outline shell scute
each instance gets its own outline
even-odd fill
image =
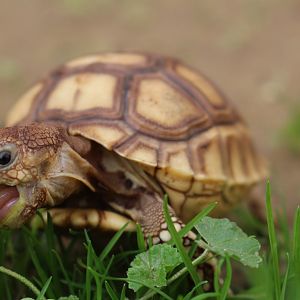
[[[240,118],[233,106],[229,104],[225,96],[206,76],[179,62],[170,64],[168,72],[170,77],[172,78],[192,95],[209,115],[211,120],[215,123],[220,123],[227,124],[234,123],[238,120],[240,120]]]
[[[129,108],[127,121],[138,130],[145,133],[161,139],[177,139],[181,137],[185,137],[194,128],[205,127],[209,127],[209,119],[205,111],[194,103],[192,98],[188,94],[181,90],[172,83],[165,80],[162,76],[158,75],[147,76],[147,75],[134,76],[131,85],[131,90],[128,96]]]
[[[39,110],[38,118],[42,120],[52,119],[71,120],[79,120],[85,117],[99,119],[105,118],[116,119],[120,118],[122,115],[122,89],[121,91],[123,77],[110,73],[104,73],[98,74],[91,72],[84,72],[79,74],[69,74],[58,79],[56,77],[56,82],[50,82],[47,87],[49,90],[45,103],[41,104],[45,107]]]
[[[111,123],[102,121],[103,122],[87,123],[89,122],[78,123],[74,123],[69,126],[69,133],[73,135],[79,135],[84,136],[89,139],[97,142],[102,141],[103,146],[110,150],[111,150],[123,141],[125,141],[134,133],[131,129],[118,122]]]
[[[103,109],[114,109],[116,100],[114,96],[117,83],[117,78],[114,76],[109,74],[105,74],[83,73],[70,76],[60,81],[53,92],[49,96],[45,109],[49,110],[54,109],[60,109],[67,112],[76,111],[81,111],[98,108]]]
[[[140,137],[142,136],[134,135],[122,143],[114,147],[114,151],[122,156],[137,162],[150,166],[154,167],[154,168],[158,166],[158,155],[160,142],[152,138]]]

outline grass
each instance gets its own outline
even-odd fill
[[[271,194],[270,185],[268,182],[266,192],[266,205],[268,230],[268,234],[270,243],[270,252],[272,268],[272,272],[274,285],[274,295],[276,300],[279,300],[281,292],[280,281],[279,263],[278,254],[278,247],[277,243],[275,227],[271,202]]]
[[[219,259],[215,275],[216,290],[204,294],[203,289],[204,283],[196,271],[196,266],[202,264],[206,260],[207,250],[198,258],[191,259],[195,245],[187,254],[181,243],[181,237],[186,234],[187,228],[177,233],[170,219],[165,201],[164,212],[172,240],[169,244],[175,246],[183,262],[169,272],[165,287],[158,287],[147,283],[140,279],[133,280],[127,278],[126,273],[130,264],[137,255],[145,251],[145,246],[140,229],[137,234],[125,232],[126,226],[114,234],[90,232],[84,231],[78,232],[72,231],[60,232],[54,228],[50,217],[45,230],[41,231],[33,228],[24,227],[20,230],[0,230],[0,289],[2,299],[12,300],[24,297],[30,297],[34,299],[84,299],[88,300],[113,299],[168,299],[189,300],[214,299],[218,300],[229,299],[260,299],[291,300],[300,299],[300,209],[296,209],[293,227],[291,231],[287,233],[287,218],[278,216],[279,226],[275,226],[271,200],[270,185],[267,183],[266,199],[267,225],[261,224],[244,210],[237,214],[245,222],[248,233],[257,235],[262,245],[263,262],[258,269],[247,268],[233,261],[227,256]],[[187,225],[189,230],[214,208],[214,203]],[[134,282],[144,286],[135,292],[128,287],[129,282]],[[221,285],[219,279],[222,276],[224,280]]]

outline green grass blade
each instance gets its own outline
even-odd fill
[[[203,285],[203,282],[200,283],[200,284],[193,287],[191,291],[182,298],[182,300],[190,300],[192,296],[200,285]]]
[[[93,247],[90,239],[87,234],[88,233],[85,233],[86,237],[85,235],[86,242],[87,240],[89,245],[90,245],[89,250],[87,243],[85,246],[87,250],[88,251],[89,251],[90,258],[91,264],[94,264],[94,267],[97,271],[104,272],[105,268],[103,262],[103,260],[99,259]]]
[[[182,243],[181,237],[179,235],[175,228],[168,210],[168,202],[167,197],[164,197],[163,207],[165,219],[167,223],[168,229],[175,244],[181,256],[183,261],[189,272],[196,286],[200,284],[200,279],[197,273],[196,269],[193,265],[191,260],[187,252]],[[196,291],[200,292],[203,290],[199,287]]]
[[[106,280],[105,282],[105,286],[108,293],[112,300],[119,300],[118,296],[116,294],[112,288]]]
[[[142,232],[141,225],[139,224],[137,224],[137,242],[139,250],[143,252],[146,251],[146,247],[143,233]]]
[[[122,291],[121,290],[120,300],[126,300],[126,284],[123,284]]]
[[[267,218],[268,232],[271,251],[272,268],[274,287],[275,300],[279,300],[280,298],[280,280],[279,265],[278,252],[276,235],[274,221],[272,208],[271,199],[271,192],[270,183],[268,180],[266,187],[266,202]]]
[[[11,231],[5,229],[0,231],[0,265],[2,265],[6,264],[6,258],[8,250],[8,243],[10,239],[11,241]],[[9,292],[8,293],[9,289],[8,279],[4,274],[0,274],[0,291],[5,291],[6,293],[6,297],[7,299],[11,299],[13,297],[10,297]]]
[[[112,263],[114,259],[114,256],[111,256],[109,263],[108,263],[103,275],[104,275],[104,277],[101,278],[100,283],[99,292],[102,296],[102,294],[103,285],[105,278],[105,275],[106,277],[111,267]]]
[[[292,266],[291,268],[293,272],[294,278],[290,281],[291,283],[292,293],[298,299],[300,296],[300,288],[299,284],[300,280],[300,208],[298,207],[295,213],[293,231],[293,237],[292,258]],[[290,289],[286,292],[291,293]]]
[[[61,283],[60,282],[59,277],[60,279],[59,270],[59,266],[56,262],[55,254],[54,254],[52,250],[55,249],[55,244],[56,246],[55,240],[56,234],[55,234],[51,216],[48,212],[47,217],[46,235],[47,245],[47,260],[53,280],[52,281],[53,290],[55,291],[56,295],[57,296],[62,293]]]
[[[211,203],[206,207],[190,221],[178,232],[178,234],[181,238],[187,234],[195,225],[199,223],[202,218],[207,215],[216,207],[217,203]]]
[[[102,290],[101,290],[99,277],[96,271],[95,271],[90,267],[88,267],[89,270],[93,276],[96,283],[96,298],[97,300],[101,300],[102,298]]]
[[[299,276],[300,279],[300,207],[297,207],[297,209],[295,213],[293,231],[293,262],[296,268],[296,272]]]
[[[219,293],[214,292],[210,292],[208,293],[202,294],[195,297],[190,300],[203,300],[205,299],[214,298],[214,299],[219,296]]]
[[[115,245],[120,238],[124,232],[128,224],[129,223],[127,223],[123,225],[120,230],[116,233],[115,234],[106,246],[101,253],[99,257],[99,260],[103,261],[107,256]]]
[[[280,300],[285,300],[285,296],[286,290],[288,279],[290,267],[290,262],[289,255],[287,252],[287,265],[286,272],[284,278],[284,279],[281,290]]]
[[[6,295],[5,299],[9,300],[13,300],[10,287],[7,281],[7,278],[3,278],[3,283],[5,287],[5,297]]]
[[[33,249],[33,245],[30,243],[30,239],[28,239],[27,242],[28,250],[30,254],[30,256],[36,271],[42,283],[47,282],[48,278],[44,269],[38,258],[38,256],[37,252]],[[55,298],[55,295],[52,290],[48,290],[47,293],[47,295],[51,298]]]
[[[70,277],[63,264],[61,258],[55,249],[52,250],[54,254],[55,255],[59,265],[62,273],[65,279],[68,284],[69,291],[71,294],[75,294],[75,290],[73,288],[71,284],[71,280]]]
[[[41,291],[36,300],[44,300],[45,298],[44,296],[51,282],[52,278],[52,276],[50,277],[49,278],[43,287]]]
[[[230,287],[231,282],[232,278],[232,268],[231,266],[230,259],[227,255],[225,258],[226,266],[226,275],[223,286],[222,287],[220,293],[220,297],[219,295],[218,300],[226,300]]]
[[[89,272],[89,267],[91,267],[92,263],[92,246],[91,241],[86,230],[85,231],[86,242],[87,248],[86,266],[85,284],[85,299],[87,300],[91,300],[91,287],[92,275],[90,271]]]

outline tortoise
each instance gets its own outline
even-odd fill
[[[255,149],[248,127],[234,107],[217,87],[204,75],[176,59],[153,54],[130,53],[122,52],[97,54],[75,59],[61,66],[37,83],[22,96],[8,115],[6,127],[0,130],[0,226],[18,227],[32,217],[39,208],[48,207],[55,225],[63,227],[108,229],[116,230],[130,220],[127,230],[134,230],[137,222],[141,225],[145,238],[152,237],[154,244],[167,241],[171,238],[164,219],[162,200],[166,193],[169,199],[169,210],[177,231],[209,203],[219,202],[214,212],[219,217],[241,200],[246,198],[251,189],[265,178],[267,172],[263,158]],[[188,234],[188,239],[193,239],[192,234]]]

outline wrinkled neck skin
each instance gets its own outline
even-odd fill
[[[44,173],[48,174],[38,183],[46,192],[45,206],[55,206],[61,203],[70,196],[75,193],[80,191],[85,186],[95,192],[95,188],[92,183],[93,179],[97,176],[97,173],[93,166],[78,153],[66,142],[64,142],[61,148],[59,155],[49,164],[49,169]]]

